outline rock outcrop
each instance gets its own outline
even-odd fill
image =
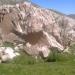
[[[11,60],[15,57],[20,55],[16,50],[10,47],[0,47],[0,63],[5,62],[7,62]]]
[[[65,15],[59,14],[51,10],[43,8],[37,7],[31,3],[29,2],[23,2],[25,3],[21,3],[14,5],[4,5],[0,7],[0,36],[2,41],[0,42],[4,42],[6,41],[19,44],[21,43],[23,44],[23,48],[27,54],[31,55],[35,57],[39,56],[46,57],[48,56],[50,52],[50,48],[53,47],[57,47],[59,51],[63,51],[66,47],[72,45],[70,44],[74,43],[75,39],[75,20],[70,18]]]
[[[0,0],[0,5],[9,4],[13,4],[11,5],[18,3],[26,1],[29,1],[27,0]]]

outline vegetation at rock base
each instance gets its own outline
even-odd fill
[[[4,63],[0,64],[0,75],[75,75],[75,55],[71,54],[67,54],[63,53],[63,54],[58,53],[54,53],[54,56],[51,55],[51,59],[54,59],[56,61],[51,61],[47,62],[46,60],[46,62],[42,60],[40,60],[37,62],[36,63],[35,59],[27,55],[23,52],[21,52],[21,56],[18,57],[13,60],[9,63]],[[75,48],[74,47],[75,45],[73,45],[70,49],[74,50]]]
[[[2,46],[7,47],[9,47],[14,48],[14,47],[13,43],[8,42],[4,42]]]

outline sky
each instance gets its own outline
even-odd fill
[[[68,15],[69,14],[75,14],[75,0],[32,0],[33,3],[35,3],[44,8],[48,8],[53,9]]]

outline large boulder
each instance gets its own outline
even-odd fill
[[[11,60],[15,58],[14,57],[18,56],[19,54],[20,56],[19,52],[16,52],[13,48],[9,47],[0,47],[0,64],[2,62],[6,62]]]
[[[50,52],[49,49],[52,47],[56,47],[59,49],[57,50],[63,51],[66,47],[71,45],[74,41],[75,43],[75,20],[70,18],[65,15],[63,15],[51,10],[39,7],[38,7],[34,5],[29,2],[23,2],[25,3],[21,3],[14,5],[4,5],[0,7],[0,36],[2,41],[4,42],[6,41],[15,43],[19,44],[21,43],[23,44],[23,48],[26,53],[33,56],[38,56],[41,50],[41,52],[43,56],[41,57],[46,57],[48,56]]]

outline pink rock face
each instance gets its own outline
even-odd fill
[[[31,55],[35,55],[39,54],[38,51],[40,49],[44,55],[42,56],[48,56],[46,55],[45,55],[43,51],[47,52],[45,51],[46,49],[49,49],[51,47],[56,47],[61,51],[65,49],[63,48],[67,48],[66,47],[71,45],[71,41],[74,41],[75,39],[75,30],[74,32],[75,24],[75,20],[71,19],[68,17],[64,15],[62,15],[54,11],[39,7],[37,7],[31,4],[31,3],[26,2],[22,3],[14,5],[5,5],[0,7],[0,23],[1,21],[0,26],[1,30],[0,32],[1,36],[5,42],[7,40],[9,41],[10,39],[11,43],[13,39],[14,43],[16,39],[18,42],[20,38],[22,40],[21,43],[26,43],[25,46],[26,49],[28,49],[27,53],[29,53]],[[11,38],[14,37],[13,38],[11,41],[10,38],[8,40],[8,36],[11,32]],[[27,48],[27,43],[29,43],[29,45]],[[48,53],[49,55],[49,51],[47,51]],[[47,48],[44,48],[45,46]],[[12,35],[16,35],[14,36]],[[45,49],[44,51],[43,49],[44,49]]]

